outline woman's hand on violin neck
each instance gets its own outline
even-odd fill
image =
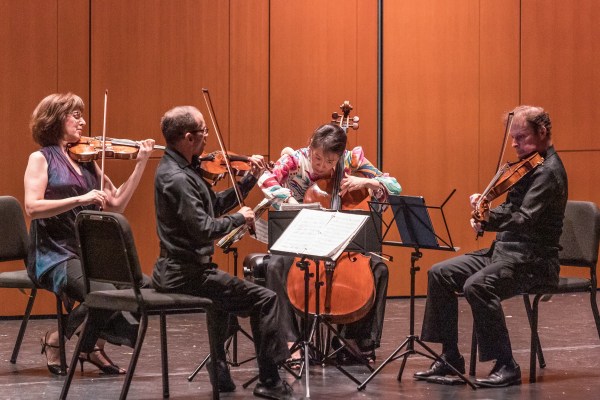
[[[375,179],[360,177],[355,176],[346,174],[344,178],[342,179],[340,189],[340,196],[344,195],[348,192],[364,189],[370,189],[374,191],[380,188],[379,182]]]
[[[248,159],[251,164],[251,171],[252,175],[256,178],[259,178],[262,173],[263,173],[267,166],[263,156],[261,155],[253,155],[248,158]]]
[[[108,199],[108,195],[104,191],[98,190],[93,190],[81,196],[80,195],[83,205],[96,205],[102,208],[105,208]]]
[[[142,140],[138,142],[139,144],[139,150],[138,154],[136,158],[138,162],[144,162],[148,160],[153,151],[155,140],[153,139],[145,139],[147,140]]]

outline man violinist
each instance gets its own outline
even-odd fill
[[[153,285],[157,291],[184,293],[210,298],[216,306],[208,313],[208,329],[218,348],[218,359],[211,362],[207,367],[212,382],[216,371],[219,378],[219,392],[230,392],[235,390],[225,359],[224,343],[227,336],[227,326],[230,313],[237,316],[249,316],[255,345],[259,370],[259,382],[253,391],[256,396],[274,399],[294,399],[292,389],[279,378],[277,364],[289,357],[289,352],[278,325],[278,305],[275,293],[265,288],[218,270],[211,257],[214,252],[213,241],[244,224],[253,225],[255,216],[251,208],[243,206],[237,213],[223,215],[237,205],[233,187],[217,194],[213,192],[210,185],[202,178],[199,168],[199,156],[205,147],[208,130],[200,110],[190,106],[180,106],[167,111],[161,121],[161,129],[168,145],[158,167],[155,178],[155,202],[158,234],[160,241],[161,252],[153,270]],[[242,179],[238,186],[243,196],[247,195],[264,168],[264,162],[261,156],[253,156],[249,158],[253,167],[251,173]]]
[[[325,124],[316,129],[310,139],[309,146],[295,151],[288,148],[284,149],[282,156],[276,163],[272,171],[265,171],[257,183],[267,198],[272,200],[275,208],[279,208],[281,203],[296,203],[304,201],[305,194],[318,180],[331,177],[340,158],[344,160],[344,175],[340,187],[340,197],[349,192],[366,189],[371,197],[383,202],[389,194],[400,194],[401,188],[396,179],[380,171],[367,160],[361,147],[346,151],[347,136],[343,128],[334,124]],[[340,333],[353,348],[353,352],[338,352],[340,361],[347,363],[356,363],[352,354],[360,354],[370,362],[375,362],[375,349],[379,347],[383,326],[388,280],[387,266],[374,256],[371,260],[371,268],[374,276],[376,296],[374,306],[367,315],[358,321],[341,327]],[[282,315],[281,325],[290,346],[299,338],[299,331],[289,299],[285,290],[288,272],[294,262],[292,257],[272,256],[266,270],[266,286],[277,293]]]
[[[539,285],[557,285],[559,273],[559,241],[568,194],[567,174],[561,160],[552,145],[550,117],[541,107],[519,106],[513,110],[514,116],[510,133],[512,146],[520,160],[536,152],[544,158],[543,162],[518,181],[509,191],[505,202],[497,207],[479,214],[475,213],[470,222],[475,232],[486,231],[498,232],[490,248],[453,258],[435,265],[428,271],[428,292],[421,338],[425,341],[442,343],[442,358],[463,374],[465,371],[465,362],[458,349],[458,307],[456,293],[463,292],[472,310],[479,349],[480,361],[496,361],[488,377],[475,380],[479,387],[502,387],[521,384],[520,366],[514,360],[501,302]],[[428,370],[415,373],[415,379],[425,379],[437,376],[452,375],[453,371],[443,362],[435,361]],[[474,209],[481,195],[476,193],[469,198]]]

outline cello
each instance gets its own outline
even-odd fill
[[[320,315],[330,322],[338,324],[345,324],[357,321],[364,317],[373,306],[375,299],[375,285],[369,257],[357,252],[346,252],[335,261],[315,262],[311,260],[306,261],[296,258],[293,264],[306,263],[305,267],[315,271],[310,280],[308,298],[308,313],[314,315]],[[336,211],[354,209],[358,209],[357,204],[365,204],[367,209],[368,191],[363,192],[363,198],[357,201],[356,192],[346,193],[343,197],[339,196],[341,183],[345,173],[344,157],[340,157],[331,178],[322,182],[318,182],[319,188],[307,191],[304,198],[304,203],[319,201],[326,207]],[[289,299],[296,312],[302,315],[306,312],[305,291],[305,279],[304,272],[299,268],[292,267],[288,274],[286,286]],[[358,116],[350,119],[349,114],[353,107],[346,100],[340,107],[343,113],[342,117],[334,112],[332,123],[337,124],[346,131],[350,127],[358,129]],[[319,299],[325,299],[317,302],[317,289]]]

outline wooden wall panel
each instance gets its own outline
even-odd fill
[[[4,1],[0,3],[0,52],[2,56],[0,63],[0,90],[6,94],[0,101],[0,115],[5,123],[1,135],[3,139],[0,151],[0,194],[15,196],[23,206],[24,198],[23,177],[29,155],[40,147],[33,142],[29,128],[29,122],[32,111],[42,98],[52,93],[73,91],[86,99],[88,84],[87,56],[88,52],[87,4],[71,0],[53,1],[30,1],[24,2]],[[3,289],[0,293],[0,315],[22,315],[27,299],[20,291]],[[33,310],[33,314],[52,314],[55,309],[55,297],[44,291],[40,291]],[[21,263],[14,262],[0,264],[1,270],[23,268]]]
[[[344,99],[350,100],[361,119],[360,131],[349,134],[350,145],[362,145],[369,159],[376,164],[377,2],[370,0],[289,2],[284,0],[177,0],[31,1],[23,2],[0,1],[0,51],[0,88],[9,95],[0,98],[0,114],[5,122],[0,149],[0,191],[23,200],[22,178],[28,155],[36,149],[27,126],[32,109],[48,93],[72,91],[84,97],[89,130],[93,135],[101,134],[104,90],[109,89],[107,134],[134,139],[152,137],[162,144],[159,121],[164,112],[175,105],[193,104],[206,114],[200,88],[209,87],[223,137],[233,151],[263,154],[275,160],[284,146],[303,147],[315,127],[326,122]],[[520,102],[542,104],[552,114],[556,146],[568,169],[571,199],[600,201],[595,170],[600,143],[591,125],[598,119],[598,41],[598,13],[592,0],[560,1],[427,0],[419,2],[384,2],[384,109],[383,170],[397,177],[407,195],[423,195],[431,205],[439,204],[454,187],[458,190],[445,209],[454,241],[462,252],[487,245],[493,234],[475,242],[468,221],[467,196],[485,187],[495,166],[503,131],[501,115]],[[158,252],[153,203],[153,177],[159,155],[151,161],[126,213],[132,224],[145,272],[150,273]],[[385,248],[397,257],[390,265],[391,277],[389,295],[408,295],[409,249]],[[417,294],[425,294],[427,267],[453,254],[427,251],[420,266],[424,269],[417,277]],[[117,185],[127,178],[134,163],[109,160],[106,170]],[[265,250],[265,246],[245,237],[239,244],[239,268],[247,252]],[[14,309],[1,309],[6,314],[22,312],[25,296],[10,294]],[[36,305],[36,313],[52,314],[53,301],[50,296]],[[232,257],[216,252],[221,268],[232,272]],[[247,202],[253,206],[262,195],[255,188]],[[217,148],[215,136],[211,133],[207,150]],[[229,186],[225,180],[216,189]]]
[[[376,87],[362,93],[359,101],[358,84],[363,78],[370,80],[375,73],[372,62],[366,61],[357,72],[358,58],[375,56],[372,45],[366,38],[358,39],[358,32],[364,28],[372,32],[372,21],[361,27],[362,18],[357,1],[332,1],[324,2],[315,0],[291,3],[283,0],[271,0],[270,34],[271,38],[270,53],[270,154],[276,159],[283,147],[299,148],[307,145],[309,137],[317,126],[330,121],[331,112],[339,111],[338,106],[345,100],[349,100],[354,107],[354,113],[367,123],[365,131],[362,127],[356,132],[349,132],[350,145],[365,143],[375,138],[375,117]],[[362,106],[364,102],[368,103],[363,111]],[[367,50],[362,55],[363,47]]]
[[[454,242],[463,249],[474,247],[473,233],[468,226],[468,210],[467,196],[477,190],[478,176],[477,164],[479,125],[479,7],[476,1],[431,1],[419,2],[384,2],[384,110],[383,169],[396,177],[403,187],[403,194],[424,196],[430,205],[439,205],[453,189],[457,189],[453,199],[446,205],[445,210]],[[395,255],[395,260],[390,266],[390,284],[389,295],[408,294],[409,274],[405,266],[410,265],[410,249],[386,248],[385,251]],[[425,252],[421,265],[426,269],[435,262],[450,257],[447,252]],[[424,272],[417,275],[417,293],[425,293],[427,276]]]
[[[209,89],[222,133],[229,142],[229,110],[228,106],[229,86],[229,3],[224,1],[192,0],[171,2],[163,1],[122,1],[92,2],[91,95],[91,131],[96,135],[101,134],[104,90],[109,89],[107,120],[107,135],[132,139],[153,138],[159,143],[164,143],[160,129],[160,119],[164,112],[175,106],[189,104],[198,107],[208,119],[201,92],[204,87]],[[148,165],[142,181],[125,213],[131,222],[144,271],[150,274],[158,253],[158,242],[155,223],[153,181],[157,160],[152,160]],[[116,184],[122,183],[133,170],[133,163],[112,160],[107,167],[108,174]],[[217,142],[213,133],[209,138],[207,150],[215,149]]]
[[[600,11],[595,0],[578,0],[567,2],[556,0],[547,1],[527,0],[522,2],[522,102],[543,106],[550,114],[553,120],[554,142],[557,148],[565,150],[600,149],[600,137],[597,133],[596,121],[600,120],[600,76],[597,69],[600,62],[600,43],[597,39],[600,35]]]
[[[233,151],[245,154],[268,154],[269,110],[269,0],[262,0],[250,2],[242,0],[234,0],[231,4],[230,29],[230,94],[229,92],[231,137],[236,139],[231,143]]]
[[[600,78],[597,71],[600,60],[600,46],[596,38],[600,35],[600,27],[597,22],[600,16],[596,1],[578,0],[572,2],[527,0],[522,2],[522,72],[521,95],[524,103],[535,104],[543,107],[551,114],[553,141],[565,165],[569,180],[569,199],[593,201],[600,205],[599,174],[595,173],[600,166],[600,141],[595,124],[600,116],[600,111],[597,105],[600,101]],[[566,267],[564,272],[586,276],[583,272]]]

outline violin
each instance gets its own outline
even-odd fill
[[[498,162],[497,172],[484,191],[480,196],[471,214],[473,219],[481,224],[485,224],[485,214],[490,210],[490,202],[512,188],[518,182],[533,170],[544,163],[544,159],[539,153],[535,152],[523,159],[516,162],[502,164],[504,153],[513,122],[514,112],[510,112],[506,122],[504,138]],[[479,230],[477,234],[476,238],[483,236],[483,230]]]
[[[203,153],[200,157],[200,171],[203,177],[208,180],[211,181],[213,186],[220,180],[225,177],[228,172],[226,162],[226,158],[229,162],[233,175],[237,177],[244,177],[251,171],[252,165],[249,156],[241,155],[228,151],[225,158],[223,151],[219,150],[210,153]],[[269,162],[267,166],[269,168],[273,168],[273,163]]]
[[[472,213],[473,218],[479,222],[484,221],[484,213],[489,210],[489,203],[510,189],[530,172],[543,163],[544,159],[538,152],[534,152],[533,154],[517,162],[507,163],[502,166],[490,184],[482,194],[477,203],[476,208]]]
[[[303,314],[307,308],[310,315],[318,313],[327,317],[331,323],[343,324],[355,322],[364,317],[372,307],[375,301],[375,286],[373,274],[370,265],[370,257],[354,252],[343,253],[335,262],[328,261],[315,263],[314,261],[296,258],[293,263],[303,267],[297,268],[291,268],[287,277],[286,288],[291,304],[299,314]],[[307,203],[316,201],[310,198],[316,194],[317,201],[326,207],[336,210],[349,209],[360,209],[359,204],[364,203],[369,210],[367,201],[369,197],[367,189],[363,194],[358,191],[346,193],[342,199],[339,195],[341,182],[344,177],[344,159],[340,156],[333,178],[318,183],[309,189],[305,195],[303,202]],[[350,119],[349,115],[352,108],[348,100],[340,106],[344,115],[332,114],[333,122],[339,124],[346,132],[348,128],[358,129],[358,116]],[[304,275],[302,268],[308,268],[316,272],[311,274],[308,294],[305,298]],[[317,289],[322,302],[316,304]],[[308,296],[308,308],[305,301]],[[318,192],[325,192],[324,196]],[[324,278],[325,284],[321,283]]]
[[[67,150],[70,157],[74,160],[80,162],[90,162],[101,158],[103,150],[102,145],[102,138],[98,137],[83,137],[76,143],[67,145]],[[140,143],[127,139],[119,139],[107,138],[104,142],[104,149],[105,157],[108,158],[127,160],[135,159],[139,151]],[[159,149],[164,150],[165,146],[154,145],[154,149]]]

